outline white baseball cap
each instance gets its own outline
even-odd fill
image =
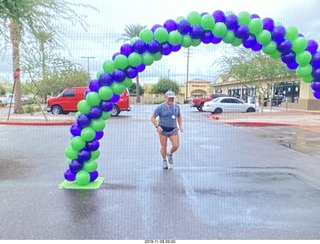
[[[175,98],[175,93],[172,91],[167,91],[165,94],[166,97],[171,98]]]

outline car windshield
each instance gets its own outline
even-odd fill
[[[216,98],[212,100],[213,103],[218,101],[222,98]]]

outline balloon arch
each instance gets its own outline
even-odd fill
[[[146,67],[161,59],[163,55],[167,56],[173,52],[179,51],[182,47],[187,48],[191,46],[195,47],[201,44],[217,44],[221,42],[228,43],[234,46],[243,46],[254,51],[261,51],[274,59],[281,59],[289,69],[295,70],[297,75],[305,82],[310,83],[315,98],[320,100],[320,53],[317,42],[313,40],[308,40],[293,26],[286,28],[271,18],[261,18],[256,14],[250,14],[244,11],[236,15],[232,12],[217,10],[211,14],[207,13],[190,12],[187,17],[180,17],[175,20],[170,19],[165,21],[163,25],[155,25],[150,29],[143,29],[138,37],[131,39],[130,43],[123,44],[118,52],[113,55],[112,60],[106,60],[102,66],[103,70],[97,73],[97,78],[90,81],[88,89],[85,95],[85,99],[79,102],[75,122],[70,129],[72,136],[70,144],[65,151],[68,168],[64,174],[65,182],[81,189],[99,180],[97,169],[98,165],[96,160],[100,157],[99,140],[103,137],[106,119],[110,118],[110,112],[113,106],[119,99],[122,92],[133,83],[131,79],[136,77],[139,72],[143,72]]]

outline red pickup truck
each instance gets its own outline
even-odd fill
[[[190,98],[188,103],[192,106],[190,107],[196,107],[199,111],[203,111],[202,109],[205,102],[210,101],[218,97],[226,97],[229,95],[220,93],[216,93],[214,94],[208,94],[208,96],[206,97],[192,97]]]
[[[47,112],[51,112],[56,115],[59,114],[67,114],[70,112],[77,112],[77,105],[80,101],[84,99],[85,91],[89,88],[85,87],[69,87],[56,97],[51,97],[53,98],[48,99],[46,108]],[[110,112],[111,116],[118,116],[121,111],[131,111],[129,93],[128,88],[121,94],[120,99],[117,103],[113,105],[113,109]]]

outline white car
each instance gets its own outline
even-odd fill
[[[203,107],[203,111],[214,113],[231,112],[254,112],[256,111],[255,106],[255,104],[244,103],[243,101],[237,98],[233,97],[220,97],[215,99],[208,102],[205,102]]]

